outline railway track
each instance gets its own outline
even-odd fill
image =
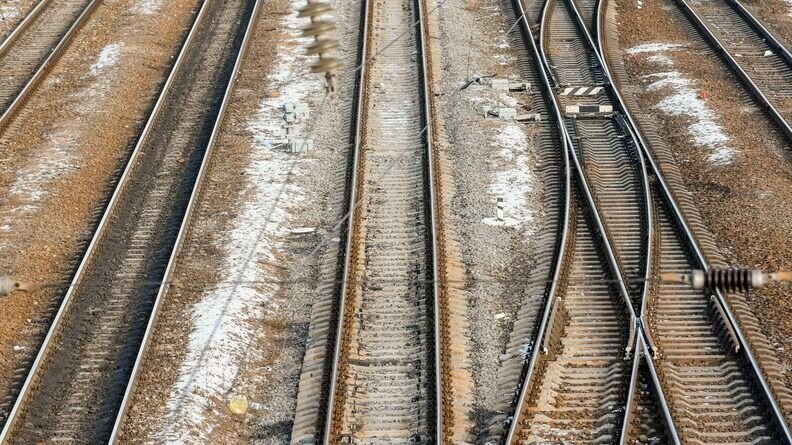
[[[596,443],[787,443],[789,433],[781,412],[756,363],[725,299],[658,283],[653,277],[662,272],[708,266],[679,207],[617,89],[613,88],[608,67],[600,57],[604,43],[592,40],[591,29],[602,39],[600,3],[592,0],[570,1],[560,5],[545,1],[539,25],[539,48],[531,33],[537,5],[514,1],[517,17],[531,10],[522,27],[526,47],[542,62],[539,72],[555,110],[575,167],[578,187],[572,192],[568,239],[559,263],[563,265],[556,294],[551,296],[523,374],[518,397],[513,400],[514,417],[509,424],[507,443],[528,443],[532,441],[592,441]],[[569,104],[592,106],[591,110],[614,111],[608,116],[569,115]],[[627,334],[629,311],[619,307],[619,293],[640,322],[635,337]],[[615,280],[625,284],[621,292],[606,284]],[[604,95],[591,94],[591,87],[602,86]],[[715,399],[712,416],[701,415]],[[618,356],[626,348],[632,364]],[[636,246],[635,232],[642,234]],[[592,240],[597,233],[601,243]],[[592,278],[603,284],[592,285]]]
[[[17,26],[0,45],[0,70],[3,80],[0,84],[0,130],[6,127],[28,96],[33,91],[60,56],[100,2],[99,0],[41,0]]]
[[[551,304],[538,358],[531,361],[531,369],[515,407],[517,411],[507,437],[507,442],[532,441],[590,441],[612,443],[620,436],[632,377],[630,355],[635,345],[635,306],[640,304],[646,267],[643,261],[648,244],[642,241],[648,237],[645,186],[642,180],[640,156],[617,115],[604,84],[605,74],[594,64],[592,55],[579,32],[573,11],[564,3],[548,2],[544,7],[539,51],[546,62],[544,74],[553,85],[552,98],[558,122],[575,168],[577,186],[571,197],[571,210],[559,289]]]
[[[426,62],[423,27],[420,21],[424,11],[420,1],[387,2],[382,0],[370,0],[364,8],[367,15],[363,35],[366,59],[361,85],[362,105],[359,109],[359,137],[353,164],[351,211],[343,276],[344,284],[338,310],[338,328],[325,423],[324,443],[440,443],[443,429],[440,397],[438,340],[436,264],[432,155]]]
[[[532,123],[535,127],[537,145],[543,149],[537,151],[538,174],[543,188],[542,207],[546,213],[545,224],[536,231],[535,263],[527,280],[527,298],[520,305],[498,373],[497,389],[500,402],[498,407],[500,412],[492,418],[487,433],[487,442],[501,443],[504,435],[503,427],[515,400],[515,390],[526,377],[529,368],[525,363],[537,346],[534,341],[543,328],[543,314],[551,309],[547,301],[552,301],[556,291],[561,265],[560,257],[566,241],[566,229],[558,230],[568,225],[571,181],[568,155],[561,132],[554,119],[545,119],[544,116],[550,116],[552,107],[541,88],[531,88],[530,110],[544,117],[538,122]],[[517,54],[517,61],[521,79],[533,85],[539,85],[542,81],[535,58],[530,49],[526,47],[522,28],[515,25],[518,16],[507,14],[514,9],[510,0],[504,0],[501,4],[509,34],[510,45]],[[540,16],[541,3],[531,2],[526,11],[528,17]]]
[[[203,5],[131,157],[32,367],[0,435],[0,443],[39,443],[43,442],[98,443],[107,441],[121,405],[155,305],[158,288],[179,238],[180,229],[203,165],[218,122],[222,117],[226,97],[245,47],[247,31],[253,25],[259,2],[252,0],[219,1],[207,0]]]
[[[759,330],[757,320],[741,296],[708,295],[688,288],[658,282],[655,275],[641,313],[646,339],[650,345],[675,424],[679,426],[678,441],[685,443],[791,443],[788,421],[792,405],[789,390],[778,380],[781,373],[777,359],[765,345],[769,342]],[[632,127],[647,132],[647,139],[641,138],[641,146],[648,160],[648,171],[652,179],[656,250],[653,261],[657,273],[709,268],[708,256],[720,262],[716,248],[684,186],[682,178],[661,138],[642,114],[637,122],[629,113],[629,108],[638,109],[637,104],[620,97],[621,106],[626,110]],[[616,48],[615,21],[606,1],[596,1],[594,22],[597,29],[599,53],[604,56],[603,64],[610,58],[617,59]],[[626,79],[623,65],[616,64],[614,79]],[[637,428],[632,432],[652,430],[647,423],[635,422]]]
[[[748,89],[758,103],[780,128],[790,142],[792,140],[792,127],[790,123],[792,116],[792,53],[737,0],[675,0],[676,4],[680,7],[708,42]]]

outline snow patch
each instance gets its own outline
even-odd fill
[[[37,155],[37,163],[20,171],[10,189],[11,197],[26,201],[23,205],[14,209],[14,211],[23,213],[35,210],[37,206],[49,193],[43,189],[45,184],[74,170],[74,155],[75,141],[68,131],[62,130],[58,133],[48,136],[49,145],[43,152]]]
[[[291,228],[288,223],[290,207],[304,200],[304,190],[293,183],[292,177],[305,174],[306,159],[277,149],[282,140],[283,113],[281,107],[286,102],[303,102],[316,109],[316,98],[321,98],[324,87],[321,77],[308,73],[306,56],[293,48],[301,48],[311,40],[298,37],[305,22],[294,12],[282,20],[290,35],[279,44],[277,58],[272,65],[278,70],[270,75],[266,84],[283,94],[275,98],[265,98],[260,104],[257,112],[246,124],[254,145],[250,163],[244,174],[248,184],[242,210],[233,222],[229,237],[216,247],[228,253],[219,273],[223,279],[207,291],[192,310],[192,331],[189,337],[186,359],[180,367],[178,379],[169,396],[163,428],[156,436],[156,442],[174,444],[208,443],[215,425],[214,418],[223,407],[216,402],[227,400],[235,385],[243,363],[248,360],[252,341],[260,341],[260,334],[250,320],[261,320],[269,311],[278,309],[267,304],[278,290],[277,278],[265,265],[277,262],[276,256]],[[296,127],[297,134],[306,131],[312,119],[303,119]],[[293,0],[292,12],[301,6],[301,0]]]
[[[500,147],[499,157],[501,162],[507,167],[496,174],[495,180],[490,186],[490,192],[492,196],[503,199],[504,213],[504,221],[498,221],[496,217],[489,217],[482,220],[484,224],[497,226],[522,227],[533,221],[533,214],[528,205],[528,194],[532,191],[534,179],[533,174],[529,168],[529,160],[527,152],[528,144],[526,136],[519,124],[515,123],[507,123],[495,137],[494,143]]]
[[[75,141],[80,127],[91,120],[92,113],[102,112],[103,106],[102,100],[109,91],[112,79],[108,76],[102,76],[71,94],[80,106],[70,106],[79,117],[70,122],[59,126],[46,135],[47,144],[27,165],[20,167],[14,181],[10,186],[8,199],[15,204],[0,212],[1,231],[11,232],[16,224],[35,214],[50,195],[49,188],[53,182],[62,180],[79,168],[80,148]],[[104,73],[118,62],[121,46],[117,44],[109,44],[101,51],[96,61],[90,68],[90,75],[97,76]],[[47,81],[57,85],[61,81],[59,77],[51,77]]]
[[[660,65],[671,66],[674,64],[672,58],[671,60],[668,56],[661,54],[655,54],[657,55],[652,55],[646,58],[650,62],[655,63]]]
[[[647,43],[635,46],[626,50],[627,54],[650,53],[676,50],[685,46],[681,44],[665,43]]]
[[[694,87],[694,82],[682,75],[679,71],[672,70],[645,75],[642,79],[651,82],[645,89],[651,92],[662,92],[667,94],[655,107],[664,113],[671,116],[686,116],[692,118],[693,122],[689,124],[687,130],[693,142],[697,145],[709,148],[711,152],[708,158],[709,163],[714,166],[722,166],[730,164],[735,154],[734,150],[728,146],[729,138],[725,131],[716,120],[716,115]],[[673,61],[663,54],[650,54],[676,50],[682,45],[659,43],[649,43],[628,49],[627,52],[632,54],[643,53],[647,54],[647,60],[666,67],[673,65]]]
[[[142,0],[135,4],[130,10],[135,14],[150,15],[154,14],[159,11],[160,7],[162,6],[163,0]]]
[[[101,74],[109,68],[117,64],[121,53],[121,45],[117,43],[112,43],[105,46],[101,51],[97,59],[90,68],[90,74],[93,76],[97,76]]]
[[[1,4],[0,5],[0,22],[7,20],[11,20],[19,17],[20,13],[19,6],[20,8],[20,0],[10,0]]]

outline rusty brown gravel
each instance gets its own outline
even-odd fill
[[[272,42],[278,41],[280,34],[277,28],[283,5],[265,2],[232,97],[224,127],[207,170],[205,191],[193,217],[196,222],[188,233],[175,274],[177,280],[189,279],[190,286],[173,287],[163,302],[158,319],[157,333],[166,335],[156,335],[148,349],[145,366],[140,376],[130,412],[124,427],[123,444],[150,443],[163,426],[161,421],[166,413],[168,400],[179,375],[179,364],[183,362],[187,351],[186,345],[193,326],[190,320],[190,310],[204,295],[204,290],[217,284],[221,278],[218,268],[225,254],[219,246],[231,230],[245,196],[248,180],[239,174],[245,171],[253,145],[252,136],[245,128],[246,117],[254,114],[262,93],[257,87],[270,70],[276,47]],[[248,424],[229,418],[230,423],[215,430],[215,439],[223,438],[219,443],[235,443],[250,436]],[[249,366],[267,366],[273,357],[262,357],[260,361]],[[274,337],[277,326],[271,326],[261,334]],[[225,401],[218,399],[216,407],[222,412]]]
[[[618,0],[620,41],[622,49],[653,42],[680,43],[686,46],[684,50],[664,52],[674,63],[674,67],[664,67],[647,61],[644,54],[625,55],[626,68],[632,84],[646,86],[649,82],[644,76],[657,72],[675,70],[694,82],[692,87],[707,97],[707,104],[731,140],[727,144],[737,152],[732,163],[726,166],[712,166],[707,160],[709,149],[692,144],[687,130],[690,120],[685,117],[671,117],[653,108],[664,96],[662,91],[650,92],[645,89],[638,99],[641,106],[651,111],[660,132],[679,163],[684,179],[727,261],[731,264],[767,270],[792,270],[792,245],[789,241],[792,224],[792,147],[779,133],[770,119],[761,113],[726,67],[699,39],[692,39],[687,23],[677,11],[671,0],[647,0],[639,10],[631,0]],[[762,322],[762,330],[772,341],[785,369],[787,385],[792,383],[792,317],[788,310],[788,298],[792,291],[791,285],[769,287],[751,295],[748,301]]]
[[[123,162],[166,74],[167,68],[183,37],[197,0],[169,0],[167,10],[148,15],[133,13],[137,0],[112,0],[102,2],[40,87],[5,132],[0,135],[0,244],[0,270],[23,279],[52,286],[31,295],[19,293],[0,299],[0,403],[8,399],[15,371],[25,367],[36,351],[49,325],[49,321],[82,252],[111,189],[113,177]],[[103,49],[114,43],[120,44],[117,62],[91,74],[91,69]]]

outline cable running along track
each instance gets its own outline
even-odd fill
[[[413,0],[392,1],[369,0],[363,10],[368,13],[363,38],[366,42],[364,71],[361,84],[363,101],[359,111],[359,142],[356,146],[350,219],[336,345],[323,443],[439,443],[436,360],[436,327],[435,286],[431,286],[435,269],[433,207],[434,194],[431,175],[431,143],[426,88],[426,73],[423,30],[419,22],[424,6]]]
[[[56,61],[98,4],[100,0],[41,0],[17,26],[0,45],[0,71],[2,78],[0,85],[0,131],[4,128],[30,93],[44,77],[47,71]]]
[[[247,29],[253,25],[258,2],[253,0],[207,0],[203,5],[101,221],[0,436],[0,443],[34,443],[64,441],[72,443],[100,443],[108,440],[151,314],[158,288],[149,283],[161,281],[172,252],[210,140],[234,74],[237,59],[241,56]]]

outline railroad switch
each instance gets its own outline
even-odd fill
[[[756,289],[772,282],[792,281],[792,272],[783,272],[765,273],[760,270],[741,268],[711,268],[707,270],[694,270],[689,273],[662,273],[661,282],[686,284],[696,289],[712,292],[719,290],[723,292],[747,292],[752,289]]]

